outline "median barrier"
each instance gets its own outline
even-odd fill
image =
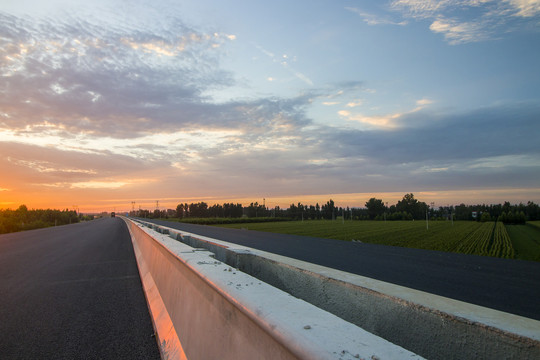
[[[211,252],[216,259],[326,311],[406,349],[430,359],[462,359],[466,358],[485,359],[503,358],[528,359],[540,359],[540,321],[535,320],[408,288],[266,252],[146,222],[139,222],[151,227],[156,226],[167,232],[169,237],[192,247],[205,249]]]
[[[176,240],[195,241],[195,236],[180,234],[173,229],[162,228],[157,232],[152,225],[139,223],[123,218],[128,226],[162,357],[168,359],[419,359],[423,358],[311,304],[274,287],[219,260],[212,251],[198,247],[193,247]]]

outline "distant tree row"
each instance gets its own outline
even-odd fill
[[[425,219],[427,213],[429,209],[428,205],[424,202],[421,202],[414,198],[414,194],[408,193],[395,205],[388,207],[383,203],[383,200],[374,198],[369,199],[365,204],[368,214],[370,220],[402,220]]]
[[[461,204],[457,206],[440,207],[437,213],[442,215],[450,213],[454,213],[454,219],[463,220],[482,220],[483,215],[485,220],[489,214],[489,219],[493,221],[497,220],[506,223],[523,223],[526,221],[540,220],[540,205],[530,201],[525,204],[522,203],[513,205],[508,202],[504,202],[503,204],[481,205],[467,205]]]
[[[62,211],[49,209],[43,210],[29,210],[25,205],[21,205],[17,210],[4,210],[0,209],[0,234],[47,227],[58,225],[62,225],[79,222],[80,220],[76,211],[66,209]]]
[[[498,221],[500,221],[506,224],[523,224],[527,221],[527,217],[525,213],[522,211],[518,212],[507,212],[509,213],[504,212],[498,217]],[[533,220],[539,220],[537,219],[530,219]]]
[[[323,204],[308,205],[300,203],[290,204],[286,210],[277,206],[271,209],[255,201],[245,207],[239,203],[227,203],[208,206],[206,202],[190,203],[181,203],[174,209],[149,211],[145,210],[134,211],[130,215],[151,218],[165,218],[172,217],[181,219],[188,218],[220,218],[263,217],[288,218],[294,220],[325,219],[334,220],[339,217],[345,220],[422,220],[427,216],[431,219],[449,219],[460,220],[493,221],[498,220],[505,223],[522,223],[526,221],[540,220],[540,206],[530,201],[526,204],[512,205],[508,202],[496,205],[467,205],[447,206],[436,208],[416,199],[412,193],[407,193],[394,205],[388,206],[382,199],[372,198],[367,201],[364,208],[337,207],[332,199]]]
[[[228,203],[221,205],[217,204],[210,206],[204,202],[198,202],[189,204],[185,203],[181,203],[177,205],[176,209],[161,210],[157,209],[152,212],[148,210],[142,209],[130,212],[130,216],[135,216],[147,218],[177,218],[181,219],[188,218],[209,218],[213,217],[230,218],[238,218],[243,216],[245,211],[244,207],[240,204]],[[254,218],[257,215],[253,215]]]
[[[321,206],[319,204],[308,206],[300,203],[296,204],[291,204],[288,209],[282,209],[278,206],[272,209],[270,209],[264,205],[257,202],[253,202],[245,208],[242,204],[226,203],[222,205],[217,204],[209,207],[207,203],[203,202],[193,203],[189,204],[185,203],[178,204],[175,211],[171,209],[165,210],[159,210],[157,209],[152,212],[148,210],[141,210],[129,212],[133,216],[152,218],[164,218],[173,217],[181,219],[220,217],[224,218],[257,217],[268,217],[298,219],[334,219],[341,215],[350,217],[350,209],[337,208],[333,200],[329,200],[327,203]]]
[[[481,205],[468,205],[462,204],[455,206],[447,206],[436,208],[430,207],[424,202],[417,201],[412,193],[406,195],[395,205],[388,207],[384,205],[383,200],[372,198],[365,204],[370,219],[382,220],[384,216],[388,220],[425,219],[426,215],[431,219],[448,219],[452,218],[456,220],[496,221],[497,220],[506,223],[524,223],[527,221],[540,220],[540,206],[530,201],[526,205],[521,203],[516,205],[511,205],[508,201],[503,204]]]
[[[232,218],[241,217],[243,214],[243,207],[241,204],[225,203],[221,205],[216,204],[209,207],[207,203],[203,202],[198,203],[186,204],[179,204],[176,209],[176,217],[181,218],[198,218],[219,217]]]

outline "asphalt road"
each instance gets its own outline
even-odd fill
[[[141,283],[128,230],[120,218],[106,218],[90,222],[10,234],[0,235],[0,359],[160,359],[159,352]]]
[[[540,320],[540,263],[528,261],[506,259],[386,246],[382,245],[252,231],[152,220],[155,223],[217,239],[250,247],[353,273],[459,300],[531,318]]]

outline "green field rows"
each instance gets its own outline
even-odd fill
[[[506,225],[507,230],[513,244],[515,251],[515,258],[526,260],[540,261],[540,222],[536,222],[537,224],[526,223],[528,225]]]
[[[428,230],[425,221],[350,221],[310,220],[308,221],[299,221],[272,223],[231,224],[222,226],[232,228],[245,228],[252,230],[318,237],[329,238],[350,241],[357,241],[387,245],[462,253],[507,258],[514,258],[540,261],[540,224],[516,225],[505,225],[499,222],[490,222],[454,221],[430,221]]]

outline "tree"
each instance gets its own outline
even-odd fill
[[[483,212],[481,216],[481,217],[480,221],[483,222],[487,222],[491,221],[491,217],[489,213],[487,212]]]
[[[373,220],[375,218],[378,216],[383,215],[386,209],[386,208],[382,200],[374,198],[370,198],[365,204],[366,207],[368,212],[369,218]]]
[[[184,216],[184,205],[182,204],[178,204],[176,208],[176,214],[179,219],[182,219]]]
[[[404,195],[403,199],[399,201],[396,205],[396,211],[405,212],[412,215],[413,219],[421,219],[425,218],[425,213],[428,207],[426,203],[420,202],[416,199],[412,193],[407,193],[409,194]]]
[[[333,200],[331,198],[326,204],[322,206],[322,214],[324,219],[330,219],[335,220],[335,205]]]

